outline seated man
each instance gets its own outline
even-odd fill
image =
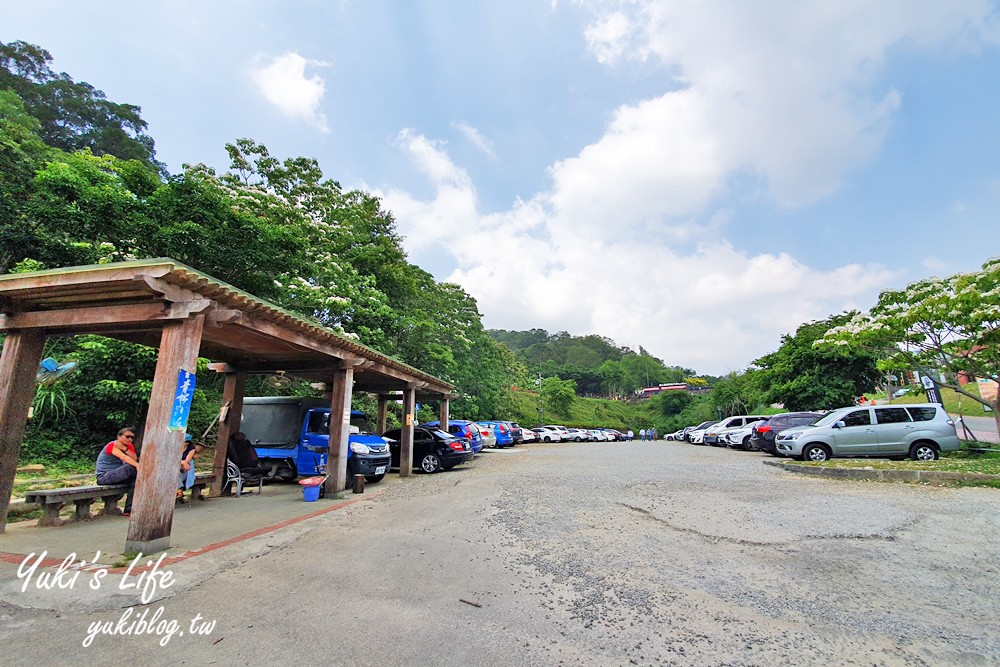
[[[127,493],[124,510],[124,515],[129,517],[131,512],[134,487],[138,468],[137,455],[133,445],[135,435],[132,427],[126,427],[119,430],[116,440],[109,443],[101,450],[96,462],[96,480],[98,484],[107,485],[127,484],[129,488]]]
[[[269,469],[261,465],[255,449],[249,442],[243,432],[237,432],[231,435],[227,451],[227,457],[236,464],[241,471],[250,472],[265,472]]]

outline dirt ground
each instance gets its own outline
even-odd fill
[[[995,489],[966,489],[806,478],[761,465],[761,454],[663,442],[539,445],[483,453],[470,464],[434,476],[420,475],[391,485],[378,497],[317,519],[292,539],[274,537],[258,553],[220,551],[193,559],[230,559],[217,575],[198,579],[179,568],[169,596],[148,606],[185,630],[161,646],[162,634],[97,635],[86,649],[81,645],[94,623],[121,620],[122,608],[83,613],[19,608],[16,598],[0,602],[0,664],[58,664],[82,660],[111,664],[283,664],[305,661],[341,665],[990,665],[1000,664],[1000,494]],[[208,635],[192,636],[187,624],[197,615],[217,623]]]

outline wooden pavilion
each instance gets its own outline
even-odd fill
[[[213,494],[219,494],[224,475],[229,434],[240,429],[246,375],[281,372],[328,385],[331,405],[328,494],[345,489],[350,410],[354,390],[378,395],[378,429],[385,430],[388,400],[403,400],[400,476],[412,473],[413,418],[418,392],[422,400],[441,402],[440,419],[446,424],[454,386],[168,258],[161,258],[0,276],[0,333],[5,334],[0,361],[0,533],[4,530],[17,462],[36,385],[35,377],[47,337],[91,333],[159,348],[147,417],[126,549],[149,553],[169,548],[179,461],[185,430],[177,428],[175,405],[182,371],[194,373],[198,357],[209,358],[213,369],[224,374],[224,419],[220,420],[215,453]]]

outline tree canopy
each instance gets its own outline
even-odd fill
[[[816,345],[822,349],[861,351],[878,355],[883,369],[914,369],[932,380],[992,409],[1000,425],[1000,405],[969,391],[958,382],[959,375],[1000,382],[1000,257],[983,263],[981,270],[957,274],[944,278],[929,278],[917,281],[902,289],[883,291],[874,307],[868,313],[857,313],[848,321],[830,330]]]

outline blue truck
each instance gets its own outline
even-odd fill
[[[250,397],[244,399],[241,429],[255,449],[262,465],[270,467],[269,478],[291,481],[300,476],[318,475],[329,459],[329,423],[331,410],[329,401],[306,397]],[[347,466],[348,480],[357,474],[363,474],[368,482],[377,482],[383,479],[391,463],[388,441],[372,433],[372,425],[365,415],[358,411],[351,411]]]

